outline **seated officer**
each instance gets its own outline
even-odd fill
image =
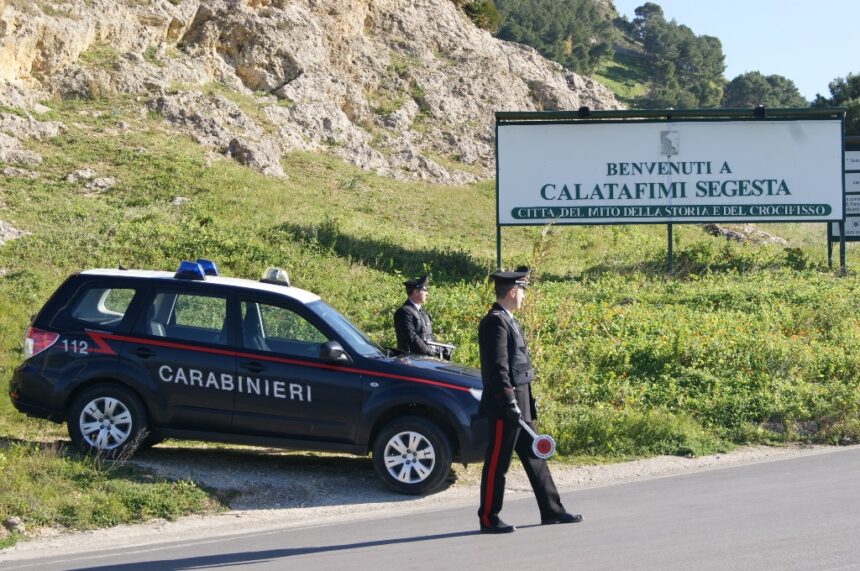
[[[453,348],[437,343],[432,332],[431,321],[428,314],[423,308],[428,292],[427,287],[428,275],[419,278],[407,280],[403,282],[406,288],[407,300],[394,312],[394,322],[398,349],[405,352],[418,355],[423,355],[450,360]]]

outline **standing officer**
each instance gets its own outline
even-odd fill
[[[527,474],[538,504],[542,524],[574,523],[582,521],[582,516],[566,512],[545,460],[535,457],[531,451],[530,436],[518,425],[521,417],[534,429],[536,409],[530,385],[534,375],[523,333],[512,313],[522,307],[529,269],[522,267],[514,271],[498,271],[491,276],[495,284],[496,302],[479,324],[479,345],[483,390],[480,409],[489,419],[489,440],[482,473],[479,515],[481,533],[507,533],[515,531],[515,527],[504,522],[499,518],[504,496],[505,477],[515,449]]]
[[[408,280],[402,283],[405,285],[408,299],[394,312],[394,322],[398,349],[408,353],[442,358],[450,360],[452,347],[437,343],[433,335],[431,323],[429,316],[423,307],[427,297],[427,287],[428,275]]]

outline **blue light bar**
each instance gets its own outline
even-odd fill
[[[205,274],[203,269],[198,263],[184,260],[180,264],[178,269],[174,277],[178,279],[201,280],[205,280]]]
[[[216,264],[213,261],[201,258],[197,258],[196,262],[204,271],[205,275],[214,276],[219,276]]]

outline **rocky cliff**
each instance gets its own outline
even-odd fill
[[[279,157],[291,150],[328,151],[366,169],[397,178],[462,183],[494,175],[493,112],[499,110],[620,109],[608,88],[569,72],[526,46],[500,41],[476,27],[448,0],[0,0],[0,162],[36,163],[39,157],[21,147],[21,138],[50,136],[63,126],[33,119],[52,98],[136,95],[146,110],[158,113],[172,126],[219,152],[271,176],[285,176]]]

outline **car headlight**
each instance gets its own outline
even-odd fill
[[[476,400],[480,401],[482,396],[483,391],[480,389],[469,388],[468,391]]]

